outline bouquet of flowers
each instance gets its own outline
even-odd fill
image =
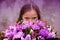
[[[54,38],[56,36],[54,31],[51,30],[51,26],[50,25],[46,25],[46,23],[42,21],[38,20],[37,21],[33,23],[29,22],[29,23],[24,21],[19,24],[17,22],[16,25],[9,26],[9,28],[10,29],[6,30],[5,35],[6,38],[8,38],[8,40],[14,39],[13,40],[17,39],[22,40],[44,40],[48,38]]]

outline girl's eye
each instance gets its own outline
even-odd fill
[[[36,19],[38,17],[34,17],[31,19]]]
[[[27,17],[25,17],[25,19],[30,19]]]

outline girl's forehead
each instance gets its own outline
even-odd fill
[[[37,12],[35,10],[32,10],[25,12],[23,16],[37,16]]]

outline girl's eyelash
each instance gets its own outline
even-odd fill
[[[27,17],[25,17],[25,19],[30,19]]]
[[[31,18],[33,19],[37,18],[35,17]]]
[[[25,19],[31,19],[29,17],[25,17]],[[32,19],[35,19],[37,17],[32,17]]]

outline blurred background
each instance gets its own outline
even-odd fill
[[[0,0],[0,31],[3,31],[7,29],[9,25],[15,23],[16,22],[19,15],[19,13],[21,9],[21,8],[24,4],[31,3],[31,2],[36,4],[39,8],[41,12],[41,14],[40,12],[42,20],[47,21],[49,22],[52,27],[54,27],[54,30],[57,31],[57,36],[60,37],[60,0]]]

